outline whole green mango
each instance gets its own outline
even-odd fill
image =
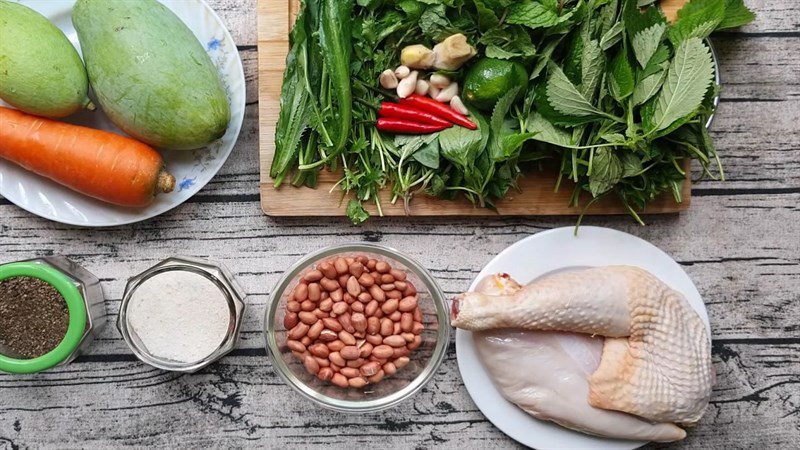
[[[78,33],[91,85],[103,110],[116,125],[130,135],[144,142],[160,148],[182,150],[200,148],[223,136],[230,120],[230,108],[220,76],[204,48],[188,27],[170,10],[155,0],[78,0],[73,10],[72,21]]]
[[[88,87],[87,74],[80,56],[61,30],[39,13],[25,6],[4,0],[0,0],[0,98],[15,107],[28,113],[55,118],[65,117],[85,107],[91,109],[95,109],[87,95]]]

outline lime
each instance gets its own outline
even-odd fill
[[[470,68],[463,85],[463,97],[470,104],[482,110],[491,110],[499,98],[516,86],[521,86],[517,98],[523,98],[528,84],[528,72],[520,62],[489,58],[485,58],[480,60]]]

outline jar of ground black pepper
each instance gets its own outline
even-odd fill
[[[0,371],[18,374],[36,373],[68,364],[88,348],[94,336],[105,321],[104,296],[98,279],[84,268],[63,257],[52,256],[0,265]]]

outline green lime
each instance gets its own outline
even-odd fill
[[[463,87],[463,97],[470,104],[482,110],[491,110],[499,98],[516,86],[521,86],[517,98],[523,98],[528,84],[528,73],[524,66],[518,62],[489,58],[483,58],[472,66],[466,76]]]

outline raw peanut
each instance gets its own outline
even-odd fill
[[[362,274],[362,275],[358,277],[358,282],[361,286],[365,287],[369,287],[375,284],[375,280],[374,277],[369,274],[365,273]]]
[[[362,293],[358,295],[357,300],[365,304],[369,303],[372,299],[372,297],[370,293],[366,292],[362,292]]]
[[[396,299],[387,299],[381,306],[381,310],[386,314],[391,314],[397,310],[399,305],[399,301]]]
[[[384,273],[388,273],[391,269],[390,265],[384,261],[379,261],[376,263],[375,270],[378,272],[382,274]]]
[[[349,281],[350,275],[348,274],[343,274],[338,277],[337,281],[340,287],[344,289],[346,289],[347,283],[348,279]]]
[[[381,368],[380,364],[374,362],[370,362],[365,364],[360,367],[360,374],[366,377],[370,377],[376,374]]]
[[[288,301],[287,304],[286,309],[291,312],[298,312],[301,310],[301,306],[299,302],[295,301]]]
[[[369,358],[371,362],[376,362],[380,364],[381,366],[389,361],[387,360],[389,359],[381,358],[377,358],[374,356],[370,356],[370,358]]]
[[[322,271],[314,269],[316,270],[312,270],[305,274],[306,275],[302,278],[306,281],[310,283],[320,281],[323,277]]]
[[[343,329],[352,334],[353,333],[355,332],[355,328],[353,326],[351,321],[351,317],[349,313],[344,313],[346,314],[341,314],[337,319],[340,323],[342,325]]]
[[[304,358],[303,363],[307,371],[312,374],[316,375],[320,371],[320,367],[318,363],[313,356],[309,355]]]
[[[367,320],[367,332],[370,336],[371,335],[377,334],[380,330],[380,325],[381,327],[380,321],[381,320],[376,317],[369,317]]]
[[[288,336],[287,334],[288,339],[299,340],[306,335],[309,329],[309,326],[303,323],[299,323],[289,331]]]
[[[352,334],[358,339],[363,339],[366,335],[366,333],[362,331],[356,331],[356,332]]]
[[[327,344],[328,349],[332,352],[338,352],[346,345],[341,341],[337,339],[333,341],[332,341]]]
[[[341,258],[337,258],[334,262],[334,267],[336,271],[339,275],[347,273],[348,269],[348,264],[345,259],[340,257]]]
[[[424,329],[424,325],[422,323],[418,322],[415,321],[412,326],[412,333],[416,335],[420,335]]]
[[[353,360],[359,358],[359,354],[360,352],[358,348],[354,345],[348,345],[341,349],[340,353],[342,357],[346,360]]]
[[[321,297],[320,295],[321,300],[325,300],[329,298],[330,297],[330,293],[328,291],[324,291],[324,289],[321,293]]]
[[[330,366],[330,361],[326,358],[314,357],[314,358],[317,362],[321,368]]]
[[[400,321],[393,321],[393,335],[398,335],[402,332],[400,323],[398,322]]]
[[[373,259],[369,259],[367,263],[366,262],[366,267],[371,271],[373,271],[375,268],[377,261]]]
[[[313,341],[313,339],[307,335],[300,340],[300,341],[304,346],[308,347]],[[309,331],[310,334],[311,330],[311,328]]]
[[[349,378],[359,377],[359,370],[355,368],[347,367],[343,367],[340,371],[341,374]]]
[[[324,329],[323,321],[319,320],[310,327],[306,337],[312,340],[316,340]]]
[[[373,284],[373,285],[369,287],[369,292],[372,297],[373,298],[379,302],[383,302],[385,299],[385,293],[381,288],[380,286]]]
[[[329,317],[329,314],[326,312],[322,311],[318,308],[319,309],[316,309],[312,312],[316,317],[320,319]]]
[[[406,347],[397,347],[399,348],[395,348],[392,357],[396,359],[402,357],[408,356],[410,354],[410,350]]]
[[[412,333],[408,332],[402,332],[400,336],[408,343],[409,343],[413,342],[416,336]]]
[[[308,286],[305,284],[298,284],[295,289],[294,292],[294,299],[299,302],[302,302],[308,298]]]
[[[308,349],[312,355],[322,358],[327,358],[330,353],[328,346],[322,343],[318,343],[309,347]]]
[[[387,297],[391,299],[395,299],[399,300],[403,297],[403,293],[398,290],[391,290],[393,291],[388,291],[386,294]]]
[[[353,257],[345,257],[345,260],[348,265],[348,266],[354,262],[355,260],[355,258]]]
[[[400,321],[401,329],[404,332],[411,332],[413,327],[414,322],[413,318],[413,314],[408,312],[402,313]]]
[[[332,342],[338,339],[338,337],[337,333],[333,331],[328,329],[323,329],[325,330],[322,330],[318,338],[320,341],[325,342]]]
[[[306,346],[299,341],[291,339],[287,341],[287,346],[291,351],[302,352],[306,351]]]
[[[318,268],[323,274],[325,278],[332,279],[336,277],[337,275],[336,269],[334,268],[332,264],[326,262],[319,265]]]
[[[292,351],[291,353],[298,359],[302,362],[305,357],[307,352],[300,352]]]
[[[406,344],[406,340],[402,336],[396,335],[392,335],[384,338],[383,340],[384,344],[397,348],[398,347],[404,347]]]
[[[382,366],[382,370],[384,371],[385,375],[390,376],[394,375],[396,373],[397,369],[396,365],[392,362],[388,362]]]
[[[402,316],[402,314],[400,311],[396,311],[394,312],[388,316],[389,319],[395,322],[399,322]]]
[[[409,296],[418,294],[417,293],[417,291],[413,283],[409,282],[407,282],[407,286],[404,292],[403,291],[404,296]]]
[[[349,386],[353,388],[362,388],[368,384],[367,380],[361,377],[355,377],[348,380],[348,382]]]
[[[418,308],[413,311],[413,316],[415,321],[418,322],[422,322],[423,318],[422,312],[420,308]]]
[[[363,303],[359,301],[354,301],[350,306],[352,311],[356,313],[363,313],[364,309],[364,303]]]
[[[397,290],[404,291],[407,287],[407,283],[404,281],[396,280],[394,283],[395,286]]]
[[[358,279],[354,276],[350,276],[346,283],[347,291],[351,296],[356,297],[362,292],[362,288],[358,281]]]
[[[369,383],[377,383],[381,381],[384,377],[384,373],[385,374],[383,370],[379,370],[376,374],[368,378]]]
[[[356,331],[362,331],[360,332],[366,331],[367,327],[367,320],[365,316],[361,312],[357,312],[351,315],[351,322]]]
[[[371,300],[365,307],[364,314],[371,317],[378,310],[379,306],[379,304],[377,300]]]
[[[407,273],[403,271],[398,269],[391,269],[389,273],[397,280],[401,281],[405,281],[407,277]]]
[[[325,327],[326,328],[337,333],[343,330],[342,326],[337,319],[331,318],[324,318],[326,319],[322,319],[322,321]]]
[[[367,362],[365,359],[359,357],[358,359],[347,361],[346,367],[356,368],[359,368]]]
[[[407,348],[412,351],[417,349],[421,344],[422,340],[421,336],[417,335],[414,335],[413,341],[407,345]]]
[[[381,318],[380,334],[385,337],[391,335],[393,331],[393,321],[390,320],[392,319],[387,318],[383,318],[382,320]]]
[[[329,367],[326,367],[321,369],[317,375],[317,376],[320,380],[327,381],[331,380],[333,378],[334,374],[333,370]]]
[[[308,285],[308,299],[314,302],[318,302],[321,298],[321,288],[319,284],[314,282]]]
[[[348,304],[348,305],[353,303],[356,299],[357,298],[352,296],[348,293],[344,293],[343,296],[343,298],[344,302]]]
[[[337,352],[332,352],[328,355],[328,359],[334,364],[338,366],[343,367],[346,365],[346,360],[341,356],[340,352],[336,351]]]
[[[327,278],[323,278],[325,279],[320,280],[320,283],[321,287],[327,291],[332,293],[331,295],[333,296],[333,292],[339,289],[339,284],[335,280]]]
[[[376,271],[372,270],[374,271],[370,272],[370,275],[377,284],[381,284],[381,274]]]
[[[328,298],[326,298],[321,301],[319,305],[319,308],[321,311],[328,312],[332,311],[332,308],[334,303],[332,299]]]
[[[411,360],[407,357],[400,357],[394,361],[395,366],[399,369],[400,369],[406,366],[410,361]]]
[[[301,322],[307,325],[311,325],[315,323],[318,319],[315,314],[312,313],[312,312],[302,311],[298,314],[298,316]]]
[[[382,344],[382,339],[383,339],[381,335],[377,334],[371,334],[366,336],[366,341],[373,345],[373,346]]]
[[[392,356],[394,351],[393,348],[388,345],[383,344],[377,346],[373,348],[371,356],[382,359],[386,359]]]
[[[331,382],[335,385],[344,388],[349,386],[348,379],[343,375],[339,373],[335,373],[331,379]]]
[[[308,312],[312,311],[317,308],[313,301],[307,300],[306,300],[301,303],[301,310],[304,311]]]
[[[364,274],[364,267],[362,263],[357,261],[349,265],[349,269],[348,270],[351,275],[356,278],[360,277],[363,272]]]
[[[332,307],[332,311],[334,314],[341,315],[346,313],[349,309],[349,305],[345,302],[336,302]]]
[[[356,344],[356,340],[354,336],[350,333],[344,330],[343,330],[338,333],[338,335],[339,339],[348,346],[351,346]]]
[[[288,330],[289,329],[293,328],[298,322],[299,321],[298,314],[294,312],[287,312],[285,315],[283,320],[284,328]]]
[[[343,291],[338,285],[336,282],[331,280],[332,283],[335,283],[336,287],[335,289],[330,292],[330,298],[335,302],[341,302],[343,299]]]
[[[339,366],[331,362],[330,366],[329,366],[335,373],[339,373],[340,369],[341,371],[341,366]]]
[[[380,283],[383,284],[387,284],[394,283],[394,278],[392,275],[387,273],[388,274],[384,274],[380,275]]]
[[[378,308],[373,316],[379,319],[384,317],[384,315],[383,311],[379,308],[379,310]]]
[[[387,291],[395,290],[395,285],[394,283],[391,283],[387,284],[382,284],[380,287],[382,290]]]
[[[373,345],[367,342],[364,343],[364,344],[359,347],[360,351],[359,356],[362,358],[366,358],[370,356],[374,347]]]
[[[418,303],[416,296],[409,296],[404,298],[400,301],[398,309],[403,312],[408,312],[412,311],[417,307]]]

